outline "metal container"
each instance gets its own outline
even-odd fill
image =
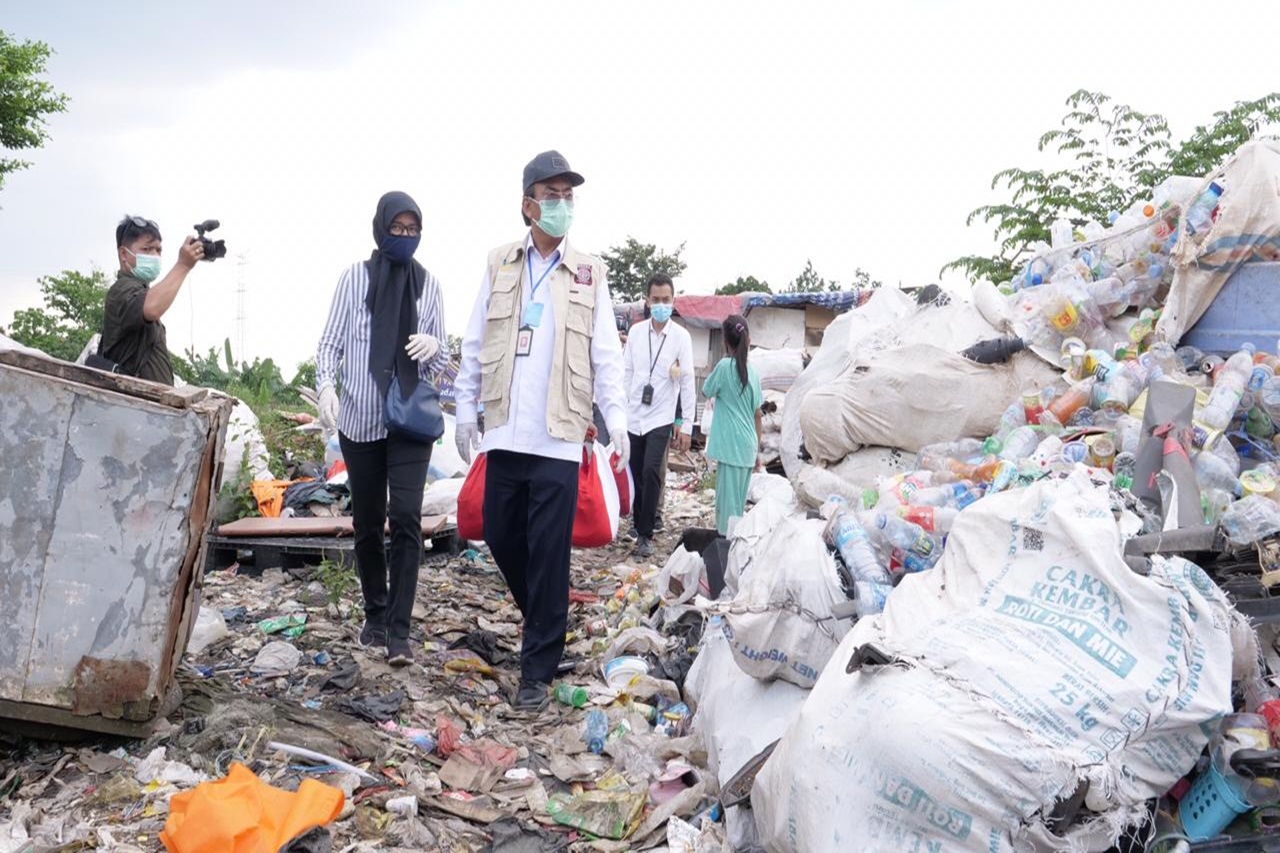
[[[199,603],[206,534],[212,525],[215,493],[221,478],[221,448],[233,400],[204,389],[176,389],[29,354],[0,351],[0,717],[125,735],[144,736],[169,694]]]

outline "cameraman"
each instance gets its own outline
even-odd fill
[[[166,330],[160,318],[170,308],[189,272],[204,255],[203,245],[194,237],[188,235],[179,251],[178,261],[165,276],[152,286],[160,273],[161,235],[156,222],[136,216],[125,216],[116,227],[116,243],[120,267],[117,279],[106,295],[100,355],[119,365],[119,371],[139,378],[169,385],[174,385],[171,358],[167,347]]]

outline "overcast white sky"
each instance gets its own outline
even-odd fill
[[[73,98],[68,112],[50,121],[51,141],[0,192],[0,326],[19,308],[39,304],[38,277],[65,269],[115,268],[114,224],[125,211],[158,220],[166,237],[166,269],[192,222],[219,217],[232,257],[196,268],[165,320],[174,352],[236,341],[237,254],[246,255],[246,358],[273,356],[286,374],[312,353],[340,270],[372,249],[371,220],[377,198],[390,188],[408,191],[423,207],[425,235],[417,256],[444,284],[447,327],[460,334],[470,313],[487,248],[520,237],[520,174],[533,153],[557,147],[583,176],[571,241],[597,253],[631,235],[669,249],[687,240],[682,292],[708,292],[740,275],[754,275],[780,288],[811,258],[820,274],[846,282],[859,265],[888,284],[927,284],[947,260],[991,247],[990,229],[964,226],[968,211],[995,198],[989,179],[1001,167],[1039,164],[1035,140],[1062,118],[1065,98],[1078,88],[1098,89],[1141,110],[1164,113],[1178,139],[1231,103],[1280,89],[1280,8],[1273,3],[1031,2],[642,2],[289,2],[143,3],[6,3],[0,29],[53,46],[48,79]]]

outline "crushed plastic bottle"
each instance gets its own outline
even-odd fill
[[[1195,419],[1212,430],[1223,431],[1230,425],[1243,396],[1252,371],[1254,348],[1249,343],[1243,348],[1228,359],[1219,371],[1208,401]]]
[[[1213,220],[1213,214],[1217,207],[1223,193],[1223,188],[1216,182],[1210,182],[1209,186],[1194,200],[1187,210],[1185,216],[1189,234],[1194,234],[1207,230]]]
[[[884,540],[896,548],[906,551],[911,551],[923,555],[930,555],[934,550],[937,544],[920,526],[897,516],[892,516],[885,513],[878,513],[875,520],[876,526]]]
[[[1229,541],[1240,546],[1250,545],[1280,530],[1280,506],[1263,496],[1253,495],[1243,498],[1230,505],[1218,520],[1223,532]]]
[[[1031,455],[1039,444],[1041,437],[1037,431],[1028,425],[1016,429],[1009,435],[999,455],[1000,460],[1010,462],[1016,462]]]
[[[899,517],[906,521],[918,526],[927,533],[937,533],[945,535],[949,532],[956,518],[960,512],[958,508],[928,505],[910,505],[897,508]]]
[[[608,734],[608,718],[603,710],[597,708],[588,710],[584,724],[583,739],[592,753],[599,754],[603,752],[604,744]]]

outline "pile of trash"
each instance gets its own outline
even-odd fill
[[[981,283],[968,303],[942,296],[918,305],[904,294],[882,290],[828,327],[822,347],[794,383],[782,406],[780,455],[797,500],[762,499],[732,531],[725,593],[699,602],[713,620],[690,678],[694,719],[721,787],[753,790],[749,799],[722,794],[734,849],[806,850],[863,849],[1103,850],[1142,826],[1173,844],[1215,837],[1237,816],[1280,801],[1280,758],[1269,732],[1280,719],[1279,661],[1268,633],[1262,646],[1236,606],[1267,603],[1280,561],[1280,348],[1245,346],[1235,353],[1209,353],[1177,344],[1249,252],[1266,261],[1280,231],[1280,203],[1268,189],[1280,174],[1280,144],[1247,144],[1220,172],[1202,179],[1173,178],[1105,225],[1059,223],[1014,281],[1000,289]],[[1163,823],[1155,822],[1147,803],[1166,795]]]
[[[573,554],[570,623],[566,657],[580,661],[555,686],[550,706],[538,713],[514,711],[509,703],[519,677],[520,615],[491,559],[483,549],[468,548],[456,556],[430,556],[422,571],[413,621],[417,663],[403,671],[390,668],[383,654],[357,643],[362,614],[352,569],[332,564],[286,570],[235,565],[205,576],[203,600],[179,674],[182,700],[145,742],[105,739],[65,744],[9,734],[0,737],[0,851],[100,847],[117,850],[155,849],[162,833],[173,850],[196,850],[182,841],[228,830],[215,804],[243,797],[268,804],[243,832],[263,833],[281,818],[270,811],[278,801],[299,837],[262,834],[261,838],[295,840],[289,850],[349,849],[556,850],[572,844],[606,851],[664,843],[677,850],[719,851],[723,825],[698,739],[689,735],[690,712],[680,692],[702,634],[703,618],[687,601],[700,591],[710,595],[698,552],[715,531],[680,548],[676,533],[659,534],[657,541],[691,563],[688,593],[671,571],[630,558],[630,541]],[[713,515],[713,497],[696,475],[670,475],[665,515],[669,530],[700,529]]]

